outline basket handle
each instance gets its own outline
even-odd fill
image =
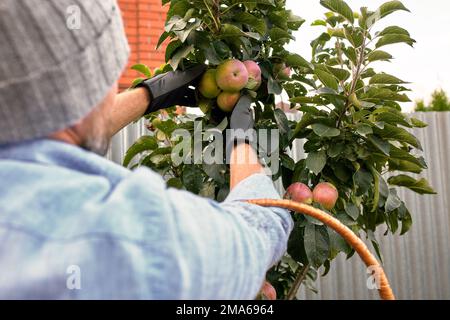
[[[358,254],[366,265],[368,267],[373,268],[379,278],[379,294],[382,300],[396,300],[386,275],[382,267],[378,261],[371,253],[364,242],[350,229],[328,213],[308,205],[288,200],[258,199],[256,200],[249,200],[245,202],[265,207],[278,207],[294,211],[300,213],[308,215],[322,222],[334,230],[343,237],[346,241]]]

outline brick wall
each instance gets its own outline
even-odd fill
[[[164,54],[166,45],[162,45],[157,51],[156,47],[158,40],[164,29],[164,25],[166,14],[168,9],[168,5],[163,7],[160,0],[117,0],[121,9],[124,20],[125,28],[131,50],[130,60],[126,70],[119,82],[120,89],[123,90],[129,87],[132,81],[140,75],[129,68],[136,63],[142,63],[147,65],[152,69],[156,68],[165,62]]]

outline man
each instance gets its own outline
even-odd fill
[[[268,209],[247,204],[240,200],[256,198],[278,198],[271,180],[263,174],[254,150],[241,140],[231,154],[231,193],[223,204],[201,198],[184,191],[168,189],[160,176],[146,168],[130,171],[99,156],[105,154],[111,136],[129,123],[147,113],[176,105],[194,106],[195,100],[192,89],[204,71],[204,66],[181,72],[172,72],[145,82],[140,88],[117,95],[117,81],[127,62],[128,49],[118,8],[114,0],[3,0],[0,10],[0,298],[21,299],[253,299],[263,283],[266,271],[279,260],[285,251],[292,223],[289,213],[280,209]],[[248,129],[253,124],[248,98],[243,98],[232,115],[232,129]],[[66,18],[67,8],[76,5],[81,14],[81,29],[68,28]],[[239,164],[236,159],[238,151],[246,153],[250,163]]]

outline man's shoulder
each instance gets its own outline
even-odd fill
[[[0,157],[0,223],[13,223],[41,233],[65,238],[69,225],[73,225],[72,234],[76,234],[84,230],[103,232],[117,231],[126,234],[119,226],[130,225],[131,221],[138,221],[140,216],[150,210],[164,211],[165,183],[159,175],[147,168],[141,168],[131,171],[100,157],[81,150],[67,149],[63,146],[34,156],[17,154],[13,157]],[[82,225],[75,227],[82,220]]]
[[[9,200],[20,199],[19,195],[27,196],[29,200],[40,201],[48,199],[48,203],[59,204],[64,204],[65,200],[75,203],[81,208],[87,201],[96,201],[100,204],[99,198],[105,201],[114,193],[129,193],[131,189],[135,195],[126,197],[124,201],[137,201],[140,193],[160,192],[165,187],[165,183],[159,175],[147,168],[139,168],[133,172],[102,157],[77,147],[58,142],[45,140],[21,144],[0,149],[0,202]]]

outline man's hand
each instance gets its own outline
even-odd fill
[[[253,114],[250,107],[251,107],[252,99],[247,95],[243,95],[238,102],[233,111],[230,120],[230,128],[235,130],[240,129],[246,131],[254,128],[254,123]]]
[[[243,95],[238,102],[233,111],[230,118],[230,123],[231,135],[227,137],[227,144],[226,148],[227,158],[229,161],[230,159],[231,152],[234,146],[243,143],[250,143],[254,142],[253,132],[254,124],[253,111],[252,113],[251,107],[252,99],[247,95]]]
[[[163,109],[179,105],[179,106],[192,107],[196,106],[197,98],[196,89],[206,69],[206,65],[199,65],[183,71],[179,70],[166,73],[144,81],[136,87],[142,87],[147,89],[150,96],[150,103],[145,114],[151,113]]]
[[[252,99],[248,95],[243,95],[234,109],[230,119],[230,128],[234,133],[234,139],[230,141],[227,141],[227,157],[230,161],[230,189],[234,188],[239,183],[243,180],[254,174],[259,174],[264,173],[264,170],[258,159],[256,152],[251,145],[254,141],[255,137],[253,136],[254,120],[251,108]]]

